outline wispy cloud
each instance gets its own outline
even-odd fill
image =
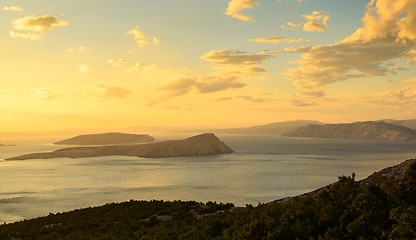
[[[293,39],[295,38],[279,37],[265,37],[261,38],[249,39],[249,41],[259,43],[267,43],[278,44],[283,42],[290,43],[294,43],[307,42],[308,40],[303,38]]]
[[[216,70],[222,74],[231,74],[234,76],[249,76],[254,75],[260,73],[266,72],[261,66],[264,62],[272,57],[271,55],[263,53],[252,54],[247,52],[236,50],[232,50],[223,49],[219,50],[213,50],[202,55],[200,59],[213,63]]]
[[[65,52],[71,53],[72,52],[86,52],[90,49],[89,48],[82,46],[75,48],[66,49]]]
[[[225,90],[230,89],[235,89],[244,87],[246,84],[239,82],[237,78],[230,77],[207,76],[205,77],[185,78],[173,80],[166,85],[161,87],[162,90],[169,91],[168,97],[180,96],[191,92],[200,93],[211,93]]]
[[[394,89],[371,95],[367,96],[360,97],[357,99],[360,103],[375,107],[380,107],[403,108],[408,108],[413,109],[416,105],[416,85],[410,85],[395,89]]]
[[[142,32],[142,31],[137,28],[129,30],[126,34],[128,35],[132,35],[133,36],[136,43],[138,47],[144,47],[148,45],[156,45],[159,43],[159,39],[158,39],[155,37],[149,37]]]
[[[101,83],[94,85],[94,87],[90,90],[84,91],[83,94],[86,97],[91,97],[115,99],[123,99],[128,97],[131,93],[132,92],[122,87],[115,86],[111,86]]]
[[[256,0],[231,0],[229,3],[225,13],[230,16],[237,19],[244,21],[254,21],[253,17],[249,15],[245,15],[240,13],[244,10],[253,8],[256,2]]]
[[[18,6],[5,6],[1,9],[4,11],[17,12],[22,12],[25,10],[22,7]]]
[[[35,97],[39,98],[43,100],[52,100],[59,96],[61,93],[62,92],[60,87],[56,86],[50,86],[46,87],[40,88],[35,88],[31,89],[30,94]]]
[[[80,73],[84,73],[84,74],[89,72],[93,70],[93,69],[92,65],[88,64],[84,64],[80,66],[79,65],[78,69]]]
[[[9,34],[11,38],[20,39],[33,40],[33,41],[42,39],[43,35],[42,34],[32,33],[22,33],[11,31],[9,31]]]
[[[118,59],[112,59],[107,62],[109,63],[114,67],[119,67],[128,63],[128,61],[124,59],[120,58]]]

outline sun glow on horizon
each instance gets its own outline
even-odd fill
[[[107,1],[91,0],[87,2],[78,0],[49,1],[45,4],[21,0],[3,0],[0,6],[0,89],[1,133],[56,132],[72,129],[174,129],[221,128],[240,127],[299,119],[311,119],[330,123],[385,119],[415,119],[416,95],[416,22],[412,20],[416,14],[416,2],[408,0],[312,1],[286,1],[239,0],[190,2],[184,0],[163,2],[153,1]]]

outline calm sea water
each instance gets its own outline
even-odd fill
[[[184,200],[232,202],[239,206],[262,203],[307,192],[336,181],[338,176],[356,174],[356,179],[361,179],[385,167],[397,164],[404,160],[416,157],[416,141],[374,141],[291,138],[276,136],[254,135],[219,135],[220,138],[236,151],[232,154],[198,157],[185,157],[150,159],[114,156],[94,158],[72,159],[61,158],[44,160],[6,161],[0,160],[0,222],[11,222],[84,207],[101,205],[106,203],[125,201],[132,199],[143,200],[159,199],[168,200]],[[0,159],[32,152],[46,151],[61,148],[50,144],[31,144],[7,147],[0,147]]]

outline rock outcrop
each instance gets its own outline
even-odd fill
[[[212,133],[207,133],[181,140],[173,140],[161,142],[149,143],[145,144],[127,145],[99,146],[85,147],[75,147],[60,149],[52,152],[40,153],[35,153],[9,158],[5,160],[45,159],[62,157],[71,158],[96,157],[116,155],[127,156],[133,156],[147,158],[175,157],[182,156],[196,156],[233,153],[232,149],[222,142]]]
[[[131,134],[111,132],[111,133],[92,134],[82,135],[53,143],[59,145],[105,145],[126,144],[132,144],[152,142],[154,141],[154,138],[146,134]]]
[[[383,122],[377,122],[370,121],[366,122],[360,122],[345,124],[311,125],[299,128],[284,134],[283,136],[294,137],[302,137],[325,138],[350,139],[358,139],[381,140],[405,140],[416,139],[416,130]]]

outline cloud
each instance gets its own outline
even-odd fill
[[[307,21],[303,26],[303,30],[309,32],[322,32],[326,30],[328,26],[328,22],[330,18],[330,16],[326,13],[321,12],[317,11],[313,11],[310,15],[302,15],[303,18],[307,20]]]
[[[43,16],[28,16],[12,21],[12,25],[16,30],[23,31],[28,31],[36,33],[43,33],[47,32],[56,27],[69,25],[69,21],[63,20],[55,16],[49,16],[45,15]]]
[[[366,13],[362,19],[363,27],[357,30],[351,37],[352,40],[361,39],[368,42],[373,40],[382,38],[393,37],[398,41],[405,43],[416,41],[416,9],[414,0],[373,0],[368,4]]]
[[[412,49],[410,50],[402,53],[404,54],[402,55],[405,59],[408,62],[412,62],[416,64],[416,49]]]
[[[290,30],[298,28],[299,27],[303,25],[300,23],[289,22],[283,25],[281,25],[281,28],[288,30]]]
[[[409,85],[396,89],[390,90],[372,95],[358,98],[358,101],[370,106],[377,107],[391,107],[396,108],[405,107],[416,106],[416,85]]]
[[[254,75],[260,73],[266,72],[262,67],[261,69],[261,64],[273,56],[266,53],[261,52],[257,54],[251,54],[243,51],[222,49],[223,50],[214,50],[206,53],[201,56],[200,59],[213,63],[216,69],[217,73],[225,75],[240,76],[247,76]]]
[[[112,64],[113,67],[118,67],[124,65],[128,63],[129,62],[124,59],[120,58],[118,59],[114,59],[107,61],[111,64]]]
[[[294,95],[290,100],[291,104],[295,106],[302,107],[306,107],[319,105],[314,101],[313,101],[310,99],[299,97],[296,95]]]
[[[261,38],[249,39],[249,41],[259,43],[269,43],[276,44],[284,42],[290,43],[294,43],[307,42],[308,40],[301,38],[298,39],[281,37],[265,37]]]
[[[312,97],[317,98],[321,98],[326,96],[326,93],[322,91],[305,91],[301,93],[303,94],[303,95]]]
[[[61,90],[60,87],[56,86],[47,86],[49,87],[39,88],[35,88],[31,89],[30,94],[35,97],[39,98],[43,100],[52,100],[59,96],[61,94]]]
[[[93,88],[104,97],[115,98],[126,98],[131,92],[125,88],[113,86],[109,86],[104,84],[98,84]]]
[[[18,6],[5,6],[1,9],[4,11],[19,12],[23,12],[24,10],[22,7]]]
[[[236,95],[238,96],[230,97],[226,97],[215,99],[214,101],[218,102],[229,101],[234,99],[238,99],[247,101],[256,103],[260,103],[266,101],[266,99],[254,97],[253,96],[241,95]]]
[[[87,73],[93,70],[93,69],[92,65],[88,64],[84,64],[80,66],[79,65],[78,69],[80,73]]]
[[[338,43],[326,46],[317,46],[313,47],[307,52],[301,55],[301,59],[295,62],[301,67],[288,69],[285,74],[291,77],[297,86],[301,88],[314,88],[323,86],[328,84],[353,78],[379,76],[383,76],[390,72],[390,68],[386,62],[397,58],[402,52],[406,51],[407,47],[396,42],[385,40],[379,40],[368,43],[356,42],[342,43]]]
[[[201,56],[201,59],[204,60],[215,63],[215,64],[238,65],[257,65],[263,63],[263,62],[271,57],[270,55],[254,54],[249,54],[246,52],[235,50],[228,50],[224,49],[222,50],[214,50],[207,53]]]
[[[289,22],[283,25],[280,27],[287,30],[291,30],[296,29],[302,27],[303,30],[307,32],[321,32],[325,31],[328,27],[328,22],[330,18],[329,14],[324,12],[317,11],[313,11],[311,14],[307,15],[302,15],[302,17],[307,21],[303,23],[299,23]]]
[[[170,92],[169,97],[180,96],[191,92],[202,93],[211,93],[225,90],[230,89],[236,89],[241,88],[245,86],[245,84],[238,81],[237,78],[231,77],[206,76],[206,77],[185,78],[173,80],[166,85],[160,88],[161,89]]]
[[[154,37],[151,38],[145,35],[142,31],[137,28],[129,30],[126,34],[128,35],[132,35],[133,36],[135,41],[136,41],[137,46],[142,47],[144,47],[151,44],[152,45],[156,45],[159,43],[159,39],[158,39]]]
[[[11,38],[20,39],[33,40],[33,41],[42,39],[43,35],[42,34],[32,33],[22,33],[11,31],[9,31],[9,34]]]
[[[89,48],[82,46],[75,48],[66,49],[65,52],[85,52],[89,50]]]
[[[231,0],[229,3],[227,8],[225,14],[237,19],[244,21],[254,21],[253,17],[249,15],[244,15],[239,12],[242,12],[244,10],[253,8],[256,2],[256,0]]]
[[[416,9],[413,4],[406,0],[380,0],[376,1],[371,1],[363,18],[363,27],[358,29],[346,38],[332,44],[324,46],[316,46],[306,50],[296,62],[300,67],[288,69],[285,74],[290,77],[297,86],[302,89],[311,89],[320,87],[329,84],[350,79],[366,77],[383,76],[396,73],[404,68],[392,63],[398,59],[413,62],[416,54],[416,36],[408,32],[406,26],[412,26],[416,30],[416,22],[410,19],[416,19]]]

